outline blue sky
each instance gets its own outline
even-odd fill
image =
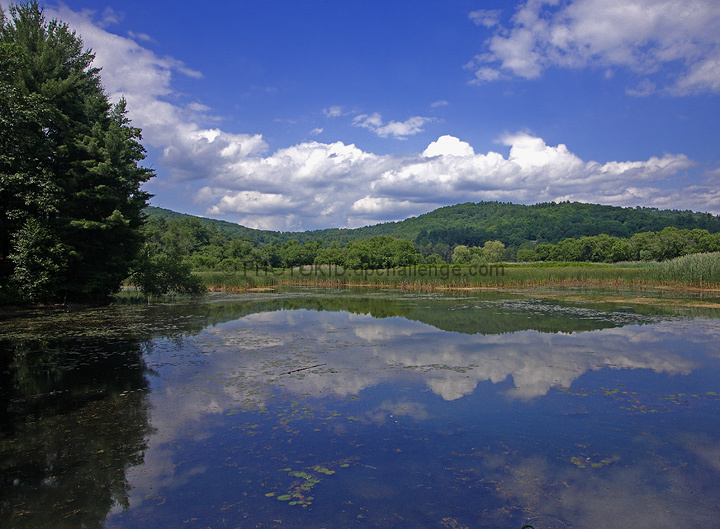
[[[720,28],[720,4],[715,0],[593,0],[329,2],[251,1],[207,3],[68,0],[65,4],[46,2],[46,15],[68,22],[95,52],[104,84],[111,98],[126,97],[133,123],[143,129],[148,156],[145,163],[158,174],[147,186],[153,205],[267,229],[288,230],[359,226],[403,218],[464,201],[497,200],[528,204],[560,200],[720,212]]]

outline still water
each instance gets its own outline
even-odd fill
[[[338,528],[342,527],[463,528],[653,528],[719,527],[720,514],[720,311],[656,308],[647,305],[574,303],[499,294],[415,294],[343,290],[291,290],[283,292],[209,296],[200,302],[111,306],[68,313],[23,315],[0,320],[0,528]]]

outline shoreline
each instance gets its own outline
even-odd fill
[[[476,284],[427,282],[415,280],[406,280],[402,282],[364,281],[343,281],[338,279],[302,280],[278,277],[272,284],[228,284],[217,282],[206,284],[207,293],[227,293],[238,294],[258,292],[273,292],[286,287],[344,289],[383,289],[413,292],[459,292],[491,292],[524,295],[583,303],[594,302],[626,303],[649,305],[700,307],[720,310],[720,286],[703,287],[698,285],[691,285],[634,279],[548,279],[489,282]],[[0,318],[7,319],[35,314],[64,313],[86,310],[118,302],[116,297],[100,302],[36,303],[0,305]]]
[[[545,298],[563,299],[576,302],[603,302],[674,306],[687,306],[720,309],[720,287],[702,287],[693,285],[658,283],[643,281],[626,282],[621,280],[571,280],[529,281],[513,283],[468,285],[446,285],[417,282],[397,283],[373,282],[303,281],[279,279],[274,285],[252,286],[214,284],[207,286],[209,292],[243,293],[275,291],[284,287],[298,287],[348,289],[383,289],[424,292],[502,292],[526,295],[531,294]],[[627,296],[633,293],[643,293],[649,296]],[[557,292],[547,292],[548,289],[557,289]],[[718,301],[711,301],[703,298],[712,298]],[[662,297],[663,293],[672,297]],[[578,292],[578,290],[589,290],[586,292]]]

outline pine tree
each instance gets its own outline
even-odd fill
[[[130,125],[124,99],[112,106],[101,84],[99,69],[92,66],[93,54],[67,25],[55,20],[47,22],[38,3],[10,7],[10,17],[0,14],[0,218],[0,279],[30,300],[73,299],[100,299],[118,290],[142,244],[143,209],[149,196],[140,186],[152,176],[151,171],[137,165],[145,156],[140,130]]]

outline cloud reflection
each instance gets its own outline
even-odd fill
[[[686,375],[701,366],[703,355],[710,356],[720,334],[715,322],[696,320],[691,327],[679,319],[565,334],[531,330],[492,335],[446,332],[427,324],[398,317],[379,319],[361,314],[299,310],[256,313],[210,327],[178,344],[168,341],[156,341],[147,365],[164,374],[154,381],[151,424],[157,433],[149,439],[144,465],[129,472],[130,506],[139,506],[160,487],[176,488],[204,470],[201,466],[177,467],[173,464],[175,443],[182,437],[198,440],[209,434],[207,423],[246,406],[261,408],[269,405],[274,393],[286,392],[294,398],[313,397],[333,408],[333,400],[347,398],[383,384],[392,387],[421,383],[444,402],[456,401],[472,394],[480,382],[502,383],[508,400],[540,399],[554,387],[569,386],[587,372],[603,369],[642,369],[673,376]],[[494,493],[530,512],[541,514],[561,512],[564,519],[586,523],[600,519],[603,527],[644,526],[626,493],[629,487],[641,486],[652,469],[636,464],[631,469],[619,467],[581,481],[573,464],[562,465],[537,457],[510,461],[485,458],[482,480],[500,483]],[[410,395],[393,395],[374,405],[363,416],[362,423],[380,425],[402,418],[423,422],[435,418],[427,406]],[[671,498],[657,485],[646,487],[638,498],[646,507],[661,510]],[[710,441],[694,444],[699,460],[716,457],[717,446]],[[659,521],[677,519],[674,515],[654,519]],[[547,506],[548,494],[557,503]],[[346,428],[345,422],[332,427]]]
[[[645,326],[630,325],[625,327],[567,334],[549,334],[531,330],[499,335],[468,335],[441,331],[429,325],[398,318],[375,319],[369,316],[303,311],[286,311],[251,316],[208,332],[205,350],[214,354],[214,362],[222,364],[224,372],[242,373],[244,378],[267,384],[282,382],[284,388],[297,394],[349,396],[385,381],[401,377],[420,379],[435,393],[446,400],[455,400],[471,393],[480,381],[502,382],[511,377],[513,384],[512,397],[530,399],[544,395],[553,387],[567,387],[586,372],[599,369],[645,369],[672,375],[687,374],[698,366],[695,361],[677,353],[675,324],[668,322]],[[304,370],[301,376],[293,376],[286,367]],[[249,334],[267,340],[262,348]],[[322,369],[303,369],[317,364],[322,364]],[[303,349],[303,356],[296,356]]]

